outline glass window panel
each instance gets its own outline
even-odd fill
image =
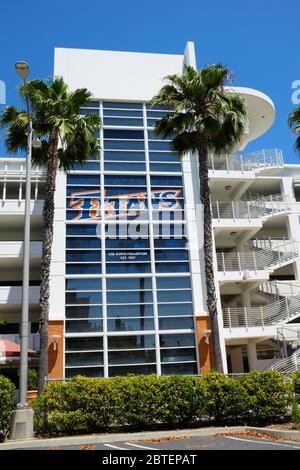
[[[88,264],[67,264],[66,267],[66,274],[101,274],[101,265],[100,263],[90,264],[86,263]]]
[[[69,292],[67,293],[66,294],[66,304],[102,304],[102,292]]]
[[[71,251],[67,250],[66,255],[66,261],[69,262],[89,262],[101,261],[101,254],[100,250],[89,251],[85,250],[79,251]]]
[[[184,304],[178,303],[180,304],[158,304],[158,314],[161,316],[178,316],[182,315],[186,316],[189,315],[193,315],[193,308],[192,303],[188,303]]]
[[[66,353],[65,358],[66,364],[65,362],[66,367],[71,366],[82,366],[99,365],[103,365],[103,353],[97,353],[91,352],[93,353],[72,353],[70,354]]]
[[[132,111],[134,110],[109,109],[104,109],[103,113],[105,117],[109,116],[110,117],[121,117],[119,116],[126,117],[138,117],[143,118],[143,112],[142,110]]]
[[[80,108],[78,114],[80,115],[84,115],[97,114],[95,115],[99,116],[99,109],[86,109]],[[99,108],[99,105],[98,106]]]
[[[100,238],[93,237],[85,238],[76,238],[74,237],[70,238],[70,237],[66,239],[66,248],[78,248],[76,249],[85,248],[101,248],[101,242]]]
[[[147,289],[151,289],[152,287],[152,283],[151,278],[115,278],[113,279],[107,279],[107,290],[132,290]]]
[[[171,163],[171,164],[154,163],[150,163],[150,171],[161,172],[181,172],[181,164],[175,164]]]
[[[154,224],[153,227],[154,233],[156,238],[170,239],[170,237],[173,238],[181,239],[182,237],[186,235],[185,232],[185,224],[181,224],[177,223],[179,224]]]
[[[150,263],[146,264],[147,263],[117,263],[113,264],[111,263],[107,263],[106,267],[107,269],[107,273],[111,274],[130,273],[150,273],[151,271],[151,267]]]
[[[146,187],[146,177],[144,176],[136,175],[132,176],[128,175],[106,175],[105,178],[105,185],[110,185],[108,186],[115,185],[120,186],[145,185]]]
[[[106,250],[106,260],[109,261],[122,261],[126,262],[135,261],[150,261],[150,251],[146,250],[141,251],[131,250],[127,250],[129,251],[123,250],[119,251],[108,249],[110,250]]]
[[[150,317],[148,316],[153,316],[153,304],[148,304],[144,305],[107,305],[107,316],[111,318],[126,317],[133,317],[142,318],[145,316]]]
[[[110,352],[108,354],[108,359],[109,365],[118,364],[128,364],[151,363],[155,363],[156,357],[155,351],[151,350],[146,351],[132,351]]]
[[[161,349],[161,362],[175,362],[192,361],[196,361],[196,355],[195,348],[190,348],[192,349],[169,349],[165,350]]]
[[[89,235],[96,236],[97,234],[98,224],[93,224],[89,223],[91,224],[67,224],[66,227],[66,234],[69,235]]]
[[[65,324],[66,332],[67,333],[84,333],[101,332],[103,328],[102,325],[102,321],[100,320],[67,320]]]
[[[192,301],[192,299],[191,290],[173,290],[171,291],[158,291],[157,295],[158,297],[158,302],[187,302]]]
[[[158,273],[177,272],[189,272],[189,265],[188,263],[184,263],[174,262],[172,263],[156,263],[156,272]]]
[[[83,164],[77,163],[73,164],[71,169],[73,170],[84,171],[100,171],[100,163],[96,161],[92,162],[88,162],[82,163]]]
[[[142,109],[142,103],[137,103],[119,102],[103,102],[103,108],[112,108],[131,109]]]
[[[154,240],[154,244],[155,248],[185,248],[187,244],[187,239],[185,238],[172,238],[168,239],[164,238],[158,238]]]
[[[193,318],[188,317],[184,318],[178,318],[172,317],[174,318],[159,318],[159,328],[162,330],[183,329],[193,329],[194,325]]]
[[[65,345],[66,351],[81,351],[98,350],[102,350],[103,348],[103,338],[97,337],[80,337],[78,338],[66,338],[65,341]]]
[[[76,279],[66,279],[66,290],[70,290],[87,291],[101,290],[101,283],[102,285],[101,279],[90,278],[86,278],[80,279],[74,278]]]
[[[114,291],[116,292],[108,292],[107,295],[107,304],[124,303],[122,304],[131,303],[151,303],[152,301],[152,292],[150,291],[124,291],[118,292]]]
[[[149,154],[149,158],[151,162],[170,162],[179,163],[181,162],[181,158],[179,154],[172,152],[150,152]]]
[[[104,143],[104,148],[107,150],[111,150],[116,149],[116,150],[120,149],[137,150],[144,150],[144,141],[136,140],[127,140],[129,141],[123,140],[108,140],[106,139]]]
[[[172,374],[181,375],[197,375],[197,367],[196,363],[178,363],[176,364],[168,364],[162,365],[161,369],[162,375],[174,375]]]
[[[145,161],[145,153],[143,152],[138,152],[118,151],[105,151],[104,154],[104,160],[107,161]]]
[[[155,126],[157,122],[162,116],[158,116],[156,119],[156,117],[152,118],[148,118],[147,121],[147,126],[150,127],[155,127]]]
[[[102,316],[102,306],[98,305],[96,306],[84,305],[82,306],[76,306],[66,307],[66,318],[69,319],[74,318],[72,319],[81,318],[101,318]]]
[[[108,349],[112,350],[119,349],[117,350],[140,349],[148,349],[155,348],[155,335],[132,335],[130,336],[114,336],[108,337]]]
[[[143,319],[125,319],[117,318],[113,320],[108,320],[107,323],[108,331],[134,331],[153,330],[154,328],[154,320],[149,318]]]
[[[135,140],[135,139],[139,140],[143,140],[144,138],[144,131],[142,130],[134,130],[110,129],[106,129],[102,132],[104,132],[104,139],[118,139]]]
[[[108,117],[104,117],[103,122],[104,125],[117,126],[138,126],[142,127],[143,125],[143,119],[125,118]]]
[[[152,174],[151,179],[151,186],[157,186],[164,187],[168,186],[175,187],[182,186],[182,178],[179,176],[153,176]]]
[[[89,101],[85,103],[83,107],[88,108],[92,107],[99,108],[100,102],[95,100],[93,101]]]
[[[107,171],[145,171],[145,163],[141,163],[137,162],[138,163],[132,162],[126,162],[128,163],[122,162],[105,162],[104,166],[104,170]]]
[[[164,348],[171,347],[195,346],[195,335],[192,333],[179,333],[177,334],[164,334],[160,335],[160,347]]]
[[[103,377],[104,373],[103,368],[100,368],[92,367],[90,368],[70,368],[65,370],[65,376],[68,380],[69,379],[76,376],[76,375],[80,375],[92,378],[99,378]]]
[[[172,260],[187,260],[188,258],[188,251],[184,249],[182,250],[174,250],[170,249],[166,250],[160,249],[156,249],[155,252],[155,259],[159,261],[162,260],[162,261],[167,260],[165,261]]]
[[[109,375],[110,377],[117,376],[122,376],[130,374],[136,374],[140,375],[141,374],[145,375],[150,374],[155,374],[156,372],[156,366],[154,365],[145,365],[141,366],[128,366],[110,367],[109,370]]]
[[[157,285],[157,289],[172,289],[189,288],[191,287],[190,278],[188,277],[169,277],[171,278],[163,277],[157,277],[156,280]]]
[[[165,141],[154,141],[154,140],[148,142],[149,148],[149,150],[164,150],[168,151],[169,150],[173,150],[172,143],[173,142]]]
[[[130,249],[141,248],[141,249],[145,248],[145,249],[149,248],[149,239],[129,239],[131,238],[125,239],[118,239],[106,238],[106,248],[117,248],[122,249],[120,248]]]
[[[90,175],[76,174],[68,174],[67,177],[67,183],[68,185],[72,184],[79,185],[100,185],[100,176],[95,174],[96,175],[88,174]]]

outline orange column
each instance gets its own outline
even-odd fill
[[[64,375],[63,365],[64,363],[64,337],[63,339],[64,331],[64,321],[49,321],[48,328],[48,378],[62,378]],[[56,342],[56,349],[54,349],[54,337]]]
[[[209,371],[213,368],[213,354],[211,337],[208,335],[208,331],[211,330],[211,322],[209,316],[196,316],[196,335],[199,355],[200,365],[200,373],[202,374]],[[208,343],[206,342],[208,337]]]

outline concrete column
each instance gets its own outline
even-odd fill
[[[230,351],[231,358],[232,372],[235,373],[242,373],[244,372],[243,357],[242,352],[242,348],[240,347],[235,347],[237,348],[232,348]]]
[[[257,360],[256,347],[256,343],[248,343],[247,346],[248,359],[249,369],[251,371],[256,369]]]
[[[288,217],[287,230],[289,239],[299,242],[299,249],[300,247],[300,241],[299,220],[299,216],[296,214],[290,214]],[[281,183],[282,193],[288,196],[291,204],[296,203],[296,200],[294,195],[293,184],[293,178],[289,177],[283,177]],[[295,280],[300,280],[300,258],[299,257],[293,265],[294,267]]]

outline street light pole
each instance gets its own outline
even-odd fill
[[[26,79],[29,74],[29,65],[25,62],[16,62],[16,70],[19,76],[23,79],[25,86],[27,114],[28,114],[27,145],[26,168],[26,182],[25,205],[24,235],[23,250],[23,273],[22,296],[22,313],[20,333],[20,363],[19,386],[20,395],[17,409],[12,412],[11,427],[9,439],[24,439],[33,437],[33,410],[27,404],[28,374],[28,361],[29,317],[29,285],[30,263],[30,223],[31,201],[31,168],[32,146],[32,123],[30,115],[29,102],[26,86]]]

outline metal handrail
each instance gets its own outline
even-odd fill
[[[289,321],[300,316],[300,296],[295,296],[291,298],[285,298],[264,306],[250,307],[243,307],[235,308],[229,307],[223,309],[223,320],[224,328],[230,328],[228,329],[246,327],[247,329],[250,327],[259,327],[270,326]]]
[[[277,195],[266,196],[250,201],[245,201],[241,200],[228,202],[212,201],[211,204],[212,218],[215,219],[257,219],[272,216],[275,214],[284,213],[291,210],[291,206],[288,196],[281,194],[275,194]]]
[[[282,151],[278,149],[264,149],[259,151],[246,154],[226,154],[216,155],[210,154],[208,161],[208,168],[212,170],[213,172],[217,170],[234,171],[247,171],[264,169],[282,167],[284,163]]]
[[[226,252],[217,252],[217,258],[218,270],[223,272],[230,271],[238,271],[240,272],[248,270],[256,272],[262,270],[266,270],[278,265],[279,266],[296,258],[299,256],[299,248],[297,243],[293,241],[288,241],[274,250],[264,250],[260,249],[257,251],[238,252],[234,251],[228,253]]]
[[[269,366],[268,370],[273,370],[286,374],[292,373],[300,369],[300,349],[297,350],[297,351],[287,358],[284,358],[277,361],[270,367]]]

